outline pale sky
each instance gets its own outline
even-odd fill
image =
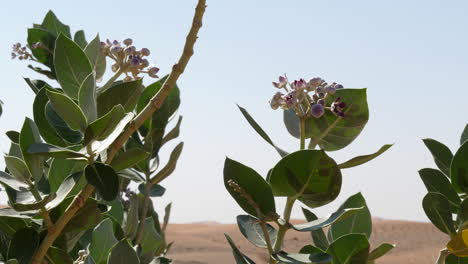
[[[420,203],[426,191],[417,171],[422,168],[435,166],[421,139],[430,137],[446,143],[455,153],[462,129],[468,121],[466,106],[468,78],[468,1],[403,0],[379,1],[245,0],[207,0],[208,8],[195,53],[179,83],[182,99],[180,112],[184,117],[180,139],[186,142],[176,172],[161,184],[167,188],[165,198],[154,200],[160,209],[169,201],[173,202],[172,221],[177,223],[203,221],[233,222],[242,211],[224,188],[222,170],[226,156],[250,166],[263,175],[280,160],[278,154],[251,129],[235,106],[236,102],[248,110],[278,145],[289,151],[297,150],[299,143],[289,135],[283,125],[281,112],[269,109],[268,101],[275,91],[270,82],[285,72],[291,79],[320,77],[341,83],[346,87],[367,87],[371,118],[362,134],[347,148],[329,154],[339,162],[358,155],[372,153],[385,143],[395,143],[394,147],[377,159],[361,167],[344,170],[342,192],[336,201],[315,211],[319,215],[331,214],[349,195],[362,191],[374,217],[427,221]],[[33,95],[21,77],[38,78],[22,62],[9,60],[11,44],[26,41],[26,29],[34,23],[40,23],[47,10],[52,9],[63,22],[70,25],[73,31],[84,29],[89,40],[98,32],[102,38],[118,39],[133,38],[137,47],[148,47],[152,53],[150,57],[165,74],[179,57],[192,19],[195,0],[147,1],[42,1],[5,1],[0,11],[0,71],[3,89],[0,98],[4,103],[4,113],[0,118],[0,150],[7,151],[9,142],[3,132],[20,128],[25,116],[32,117]],[[298,203],[292,217],[302,217]],[[161,160],[166,161],[170,148],[166,148]],[[283,201],[276,206],[282,211]]]

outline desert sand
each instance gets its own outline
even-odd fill
[[[176,264],[218,264],[223,263],[230,264],[234,262],[231,250],[224,237],[224,233],[229,234],[242,251],[257,263],[266,263],[266,257],[264,249],[259,249],[249,243],[238,230],[237,225],[233,224],[201,223],[195,224],[173,224],[168,226],[168,241],[175,241],[169,255]],[[378,260],[376,264],[434,264],[440,250],[447,243],[448,236],[439,231],[429,223],[375,219],[371,243],[373,247],[385,242],[397,244],[397,248],[393,249],[389,254]],[[286,252],[297,252],[302,246],[311,241],[310,233],[300,233],[292,231],[288,233],[286,244]]]

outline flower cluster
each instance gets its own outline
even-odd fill
[[[330,95],[334,95],[337,89],[343,88],[342,84],[333,83],[329,84],[319,77],[312,78],[308,82],[303,79],[296,80],[289,82],[286,76],[280,76],[278,82],[273,82],[273,86],[279,89],[284,89],[287,93],[277,92],[270,101],[271,108],[275,110],[279,108],[286,109],[294,109],[297,115],[301,117],[307,117],[312,116],[319,119],[324,114],[326,109],[330,110],[336,115],[342,117],[344,116],[344,109],[346,105],[338,96],[330,106],[326,106],[326,98]]]
[[[11,57],[13,59],[17,58],[20,60],[24,60],[33,59],[33,58],[27,46],[22,46],[21,43],[17,43],[12,46],[12,50]]]
[[[123,41],[122,43],[116,40],[112,41],[108,40],[105,42],[101,42],[101,46],[104,54],[116,62],[112,66],[112,71],[115,72],[120,71],[126,75],[123,81],[129,81],[142,78],[138,75],[141,73],[145,73],[149,76],[153,78],[158,78],[157,74],[160,69],[154,66],[150,66],[149,61],[145,57],[150,55],[150,49],[144,48],[137,50],[135,46],[133,46],[133,40],[129,38]]]

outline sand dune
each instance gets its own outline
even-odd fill
[[[266,257],[265,253],[263,249],[259,249],[250,244],[240,233],[236,225],[232,224],[202,223],[195,224],[173,224],[168,227],[168,239],[175,242],[169,256],[175,260],[175,264],[215,264],[224,263],[228,264],[235,263],[230,249],[223,235],[225,233],[229,234],[242,251],[258,263],[265,263]],[[372,246],[376,246],[383,242],[387,242],[397,244],[397,248],[377,262],[377,264],[393,264],[397,263],[412,264],[434,264],[436,258],[439,250],[443,247],[448,238],[429,223],[387,220],[380,220],[376,219],[374,222],[374,228],[371,241]],[[292,231],[287,234],[286,250],[290,252],[297,252],[303,244],[309,243],[311,236],[307,233],[300,233]]]

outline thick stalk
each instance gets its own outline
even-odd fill
[[[144,197],[143,205],[139,221],[140,221],[137,230],[137,232],[135,240],[135,245],[137,245],[140,243],[143,236],[144,227],[145,225],[145,221],[149,206],[150,201],[151,202],[149,194],[151,189],[152,185],[151,183],[147,181],[147,182],[144,189],[145,190]],[[147,174],[147,179],[149,178]]]
[[[267,246],[267,247],[269,254],[269,260],[270,264],[275,264],[276,262],[272,257],[273,252],[273,248],[272,246],[270,237],[267,229],[266,222],[263,221],[263,219],[260,223],[264,236]]]
[[[275,253],[281,250],[284,238],[286,233],[289,229],[290,228],[289,223],[292,210],[294,204],[296,199],[291,197],[288,197],[283,215],[283,218],[285,222],[283,225],[281,225],[278,231],[277,238],[276,242],[274,246],[274,251]]]
[[[305,141],[306,137],[305,132],[305,117],[300,117],[300,148],[301,150],[305,149]]]
[[[151,117],[154,112],[160,108],[170,91],[175,85],[179,77],[183,72],[190,59],[193,54],[193,47],[198,37],[197,35],[202,25],[202,20],[206,7],[206,0],[198,0],[191,28],[187,36],[183,52],[177,64],[173,66],[172,71],[163,85],[162,89],[154,96],[142,111],[131,123],[121,135],[114,142],[108,150],[108,157],[105,163],[109,164],[112,160],[117,152],[134,132],[142,125],[144,121]],[[61,233],[63,229],[94,191],[94,187],[88,183],[81,192],[75,197],[73,201],[63,214],[52,227],[48,229],[48,233],[37,250],[32,261],[33,264],[42,264],[47,251],[56,239]]]
[[[124,72],[123,69],[120,69],[96,92],[99,94],[101,94],[111,87],[112,85],[123,73]]]

